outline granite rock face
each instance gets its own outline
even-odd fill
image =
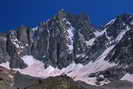
[[[6,33],[0,33],[0,64],[4,63],[9,62],[11,68],[18,68],[23,69],[28,66],[22,59],[23,56],[29,55],[33,56],[35,59],[39,60],[45,64],[45,67],[51,66],[60,69],[65,68],[72,63],[76,65],[79,64],[77,69],[81,67],[81,72],[86,73],[85,78],[91,78],[96,79],[96,85],[100,87],[88,85],[80,81],[74,81],[70,78],[66,76],[60,76],[49,78],[45,80],[40,79],[31,77],[27,75],[15,74],[15,80],[17,88],[18,88],[20,83],[21,88],[30,89],[37,89],[35,88],[41,89],[41,88],[56,89],[55,87],[64,87],[61,89],[67,89],[75,87],[78,89],[115,89],[113,88],[120,89],[129,89],[133,88],[132,83],[126,81],[122,81],[123,76],[127,74],[133,74],[133,69],[132,71],[133,65],[133,15],[128,14],[124,14],[117,17],[106,24],[103,28],[99,29],[95,27],[91,24],[90,19],[84,14],[79,14],[77,15],[66,12],[63,9],[54,16],[49,20],[40,24],[40,25],[34,28],[23,26],[17,28]],[[57,80],[58,78],[63,80],[63,84]],[[62,86],[54,85],[56,82],[63,85]],[[28,82],[31,87],[24,87]],[[75,71],[73,67],[71,72],[70,70],[68,73]],[[72,85],[67,85],[66,83],[72,83]],[[4,84],[2,79],[0,83]],[[79,78],[84,79],[80,75]],[[50,85],[47,85],[47,80]],[[16,77],[20,77],[20,79],[16,78]],[[108,82],[108,84],[104,84],[104,83]],[[101,87],[101,84],[105,85]],[[87,75],[86,71],[89,72]],[[124,86],[119,86],[122,84]],[[76,73],[80,73],[78,72],[76,71]],[[21,79],[23,79],[22,81],[21,83]]]
[[[90,20],[87,15],[81,14],[77,15],[66,12],[63,10],[61,10],[54,16],[49,20],[46,22],[41,23],[40,25],[35,28],[25,27],[27,26],[21,26],[15,30],[12,30],[7,33],[1,33],[0,36],[0,63],[2,63],[8,61],[10,62],[10,67],[15,68],[24,68],[27,66],[21,58],[22,57],[26,55],[31,55],[35,58],[44,62],[46,67],[50,65],[54,67],[62,68],[67,66],[73,62],[78,63],[84,64],[84,65],[90,62],[90,61],[94,61],[99,60],[104,52],[108,50],[107,49],[111,48],[111,51],[105,55],[105,58],[103,59],[113,63],[117,63],[119,67],[120,66],[123,66],[128,65],[128,69],[129,71],[132,67],[133,61],[132,62],[133,54],[133,46],[132,42],[133,36],[133,15],[125,14],[122,15],[117,17],[104,26],[103,29],[99,30],[91,24]]]
[[[62,10],[58,12],[58,14],[51,19],[45,23],[41,23],[38,27],[34,28],[31,28],[23,26],[20,27],[15,30],[12,30],[7,33],[6,34],[0,41],[2,47],[4,52],[1,52],[1,57],[0,61],[3,62],[10,60],[10,66],[13,68],[17,68],[17,67],[21,68],[25,68],[26,66],[22,60],[21,59],[22,56],[27,55],[33,55],[35,58],[40,60],[47,64],[46,66],[49,65],[53,65],[51,66],[62,68],[67,66],[74,61],[83,63],[86,62],[81,60],[84,55],[85,52],[86,54],[89,45],[86,44],[86,42],[95,37],[93,27],[90,25],[89,18],[85,15],[84,14],[76,15],[69,13],[66,12]],[[77,58],[77,56],[79,53],[80,58]],[[6,57],[3,55],[7,55],[8,58],[4,58]],[[4,59],[1,58],[3,57]]]

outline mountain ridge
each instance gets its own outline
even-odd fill
[[[81,80],[89,84],[96,85],[103,85],[111,82],[115,80],[119,80],[123,77],[128,74],[132,74],[133,60],[132,62],[133,56],[132,57],[133,50],[133,46],[132,42],[133,36],[133,15],[128,14],[124,14],[119,16],[107,23],[101,31],[97,30],[97,28],[93,27],[89,18],[85,15],[76,15],[68,13],[62,10],[57,13],[58,14],[46,22],[42,23],[38,27],[33,28],[22,26],[16,29],[17,30],[12,30],[7,33],[0,35],[0,63],[2,66],[6,64],[9,68],[18,69],[22,72],[30,75],[34,75],[45,78],[51,76],[65,74],[70,77],[74,78],[74,81]],[[35,71],[31,71],[34,67],[36,65]],[[38,70],[41,74],[38,74]],[[44,72],[47,75],[43,75]]]

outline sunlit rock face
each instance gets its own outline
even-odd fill
[[[0,65],[5,67],[9,69],[11,68],[17,70],[22,73],[25,74],[36,77],[46,78],[52,76],[59,76],[65,74],[70,77],[76,81],[80,80],[88,84],[95,85],[99,86],[104,85],[116,80],[131,80],[129,79],[132,75],[133,60],[133,15],[125,14],[119,16],[113,19],[108,23],[102,27],[102,29],[97,28],[92,25],[90,19],[84,14],[77,14],[79,15],[69,13],[62,10],[57,13],[57,14],[47,21],[40,24],[40,25],[33,28],[24,26],[19,27],[6,33],[0,33]]]
[[[62,68],[67,66],[73,62],[80,63],[86,63],[84,64],[88,63],[85,61],[87,58],[86,54],[88,50],[93,44],[93,43],[95,40],[95,36],[94,32],[96,29],[92,26],[91,25],[89,19],[86,15],[83,14],[75,15],[62,10],[58,12],[56,16],[46,22],[42,23],[38,26],[34,28],[23,26],[18,27],[16,30],[12,30],[10,31],[4,36],[6,40],[4,40],[5,42],[5,44],[3,48],[5,48],[5,52],[7,53],[8,58],[12,63],[9,65],[12,67],[18,68],[17,67],[21,68],[25,68],[26,66],[20,58],[26,55],[31,55],[47,64],[46,66],[51,65],[55,67],[57,67]],[[2,59],[1,59],[1,60],[5,61]]]

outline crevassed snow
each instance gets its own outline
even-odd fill
[[[86,45],[88,46],[92,46],[96,38],[93,38],[88,41],[86,41]]]
[[[133,74],[128,74],[128,72],[123,78],[122,76],[121,80],[126,80],[132,82],[133,82]]]

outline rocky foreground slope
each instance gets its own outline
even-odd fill
[[[53,77],[50,77],[46,79],[42,79],[33,77],[27,75],[23,75],[18,72],[17,72],[15,73],[14,73],[12,78],[8,75],[10,75],[10,73],[2,75],[2,73],[0,73],[0,89],[132,89],[133,87],[133,83],[126,81],[115,81],[109,84],[102,86],[95,86],[89,85],[85,83],[80,81],[76,81],[76,82],[72,79],[69,77],[68,77],[65,75]]]

